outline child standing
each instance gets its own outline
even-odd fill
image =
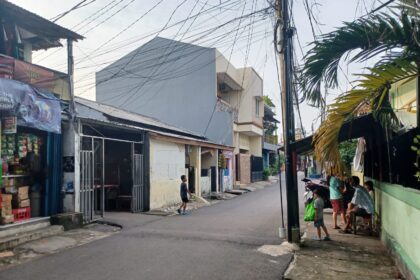
[[[188,201],[189,203],[188,194],[192,195],[190,193],[186,182],[187,182],[186,176],[182,174],[181,178],[182,184],[181,182],[180,189],[180,194],[182,202],[181,206],[177,210],[178,213],[181,214],[181,210],[183,210],[182,213],[184,216],[186,213],[186,209]]]
[[[314,239],[317,240],[322,240],[321,237],[321,226],[326,236],[322,239],[326,241],[327,241],[331,240],[328,233],[326,226],[324,225],[323,216],[324,203],[323,199],[319,196],[319,189],[315,189],[313,193],[315,201],[314,202],[315,213],[314,226],[316,227],[318,236]]]

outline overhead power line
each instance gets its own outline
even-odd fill
[[[210,12],[215,10],[218,8],[212,7],[210,8],[205,10],[201,12],[195,14],[191,16],[167,26],[168,27],[164,30],[167,30],[180,24],[182,24],[186,21],[196,18],[206,13],[210,13]],[[109,39],[87,55],[91,58],[92,58],[98,55],[97,51],[107,45],[117,37],[119,36],[127,30],[133,25],[131,23],[129,26],[122,31],[121,30],[118,34],[113,37]],[[227,6],[232,5],[232,3],[238,3],[242,1],[242,0],[233,1],[229,0],[222,3],[224,4],[219,7],[224,9]],[[137,42],[148,37],[150,37],[156,34],[156,33],[160,31],[158,30],[154,32],[153,33],[135,40],[133,43]],[[114,51],[120,47],[120,46],[115,45],[110,51]],[[85,56],[79,59],[78,60],[86,61],[85,60],[89,57]],[[63,63],[65,64],[56,65],[56,67],[59,67],[67,64]],[[141,17],[145,15],[144,13]],[[125,42],[124,44],[121,45],[125,45]]]
[[[387,6],[396,0],[390,0],[386,2],[374,9],[367,14],[372,14],[378,11]]]
[[[85,4],[83,4],[89,0],[83,0],[68,10],[50,19],[51,21],[55,22],[62,18],[73,11],[77,10],[78,9],[86,6],[96,1],[97,0],[92,0],[89,2]]]
[[[213,28],[207,33],[201,36],[200,38],[202,38],[208,36],[208,34],[212,34],[211,33],[221,29],[221,28],[239,20],[252,16],[256,14],[260,14],[266,12],[268,8],[264,8],[245,15],[240,16],[242,17],[237,17],[228,21]],[[109,80],[104,81],[105,82]]]
[[[71,27],[71,29],[74,29],[79,26],[83,23],[90,19],[92,19],[90,21],[75,30],[76,33],[97,19],[111,10],[125,0],[120,0],[116,3],[115,2],[118,0],[114,0],[109,3],[100,9],[84,19],[77,24]],[[42,53],[35,56],[34,55],[34,59],[44,59],[50,57],[64,49],[60,48],[59,48],[58,49],[50,53],[46,50]],[[84,33],[82,33],[82,35],[86,35],[90,30],[88,32]],[[41,57],[45,54],[47,54],[45,57]],[[110,7],[109,6],[114,3],[115,4]],[[100,24],[102,24],[106,21],[104,21]],[[93,16],[98,15],[95,17]]]

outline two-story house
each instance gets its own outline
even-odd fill
[[[101,102],[158,119],[166,123],[188,130],[205,137],[216,144],[235,148],[234,154],[227,149],[219,149],[216,155],[212,151],[202,150],[203,174],[209,169],[213,171],[212,191],[220,191],[232,187],[234,179],[242,179],[245,184],[251,181],[251,154],[256,157],[254,165],[257,169],[262,149],[262,119],[263,115],[262,88],[262,80],[252,68],[236,69],[214,48],[208,48],[157,37],[96,73],[96,99]],[[245,170],[235,177],[233,172],[236,162]],[[219,160],[211,160],[215,155]],[[244,155],[242,162],[240,155]]]
[[[262,155],[263,146],[262,145],[264,108],[263,95],[263,80],[252,67],[241,68],[237,69],[217,50],[216,66],[218,86],[218,97],[224,102],[234,109],[233,133],[233,141],[235,149],[236,175],[236,180],[240,183],[245,184],[262,179],[263,164]]]
[[[277,165],[273,163],[275,163],[278,158],[277,155],[277,150],[279,146],[278,143],[278,138],[277,131],[278,127],[277,125],[279,122],[275,117],[274,107],[271,107],[264,103],[264,133],[263,154],[264,168],[267,169]]]

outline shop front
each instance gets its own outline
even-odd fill
[[[84,220],[87,223],[104,216],[104,212],[118,211],[139,212],[147,210],[147,201],[144,186],[144,133],[140,131],[135,132],[109,126],[100,126],[87,122],[82,122],[80,138],[80,209],[83,214]]]
[[[0,108],[1,126],[0,130],[1,138],[1,159],[2,165],[0,169],[1,177],[0,181],[1,185],[0,194],[1,227],[49,216],[60,212],[61,208],[60,198],[61,178],[61,112],[60,101],[52,94],[40,91],[26,84],[8,79],[0,79]]]
[[[208,141],[203,137],[166,124],[154,119],[122,110],[111,106],[88,100],[76,98],[76,104],[77,114],[75,122],[67,121],[63,122],[63,156],[65,164],[63,168],[63,188],[65,192],[64,205],[64,212],[82,212],[84,223],[89,223],[104,216],[110,211],[143,212],[179,203],[179,188],[181,175],[188,175],[190,191],[198,196],[211,191],[218,191],[218,151],[222,148],[231,150],[232,148],[215,144]],[[204,169],[207,177],[206,185],[202,185]],[[232,166],[227,159],[227,166]]]

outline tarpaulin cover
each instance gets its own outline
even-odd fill
[[[18,125],[34,128],[55,133],[61,133],[61,112],[60,101],[51,93],[40,90],[29,85],[18,81],[7,79],[0,79],[0,113],[5,113],[16,116]]]

